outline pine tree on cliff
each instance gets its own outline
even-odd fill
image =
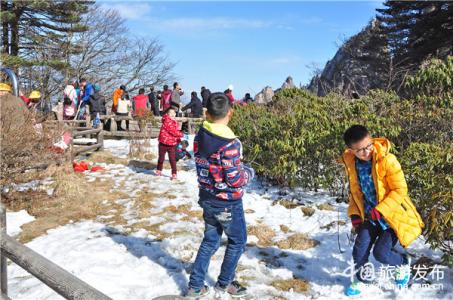
[[[383,32],[387,37],[391,52],[396,61],[403,61],[407,64],[413,64],[415,68],[425,59],[429,57],[437,57],[444,58],[448,55],[452,55],[453,39],[453,2],[447,1],[386,1],[384,4],[385,8],[377,9],[378,13],[377,17],[381,24],[381,28]]]

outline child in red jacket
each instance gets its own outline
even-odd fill
[[[158,140],[159,142],[159,155],[157,168],[156,175],[160,177],[163,166],[163,163],[165,159],[165,154],[168,153],[169,159],[171,165],[172,173],[172,180],[176,178],[177,171],[176,164],[176,146],[180,141],[184,134],[179,130],[179,125],[177,121],[173,119],[176,115],[176,110],[170,107],[162,118],[162,124]]]

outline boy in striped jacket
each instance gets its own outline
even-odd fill
[[[241,144],[239,140],[227,125],[232,116],[232,110],[227,97],[222,93],[213,93],[207,101],[207,120],[203,124],[194,140],[194,151],[199,187],[199,203],[203,210],[203,216],[205,223],[204,237],[199,249],[190,278],[188,292],[186,296],[196,298],[209,294],[209,289],[204,283],[205,276],[212,256],[220,246],[221,237],[223,232],[228,236],[228,243],[221,269],[215,288],[216,292],[227,293],[238,298],[246,294],[246,289],[234,280],[236,267],[241,256],[245,249],[247,234],[243,207],[242,203],[243,189],[254,177],[254,170],[245,166],[241,162]]]

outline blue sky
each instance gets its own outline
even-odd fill
[[[312,74],[308,65],[314,64],[322,67],[333,56],[342,40],[360,31],[376,13],[375,9],[381,5],[382,1],[357,1],[343,2],[339,1],[245,2],[240,1],[218,2],[191,2],[119,1],[106,2],[102,4],[117,9],[127,21],[127,25],[134,34],[158,38],[164,45],[170,59],[177,63],[174,71],[187,95],[192,90],[198,91],[203,84],[213,91],[223,91],[230,84],[234,84],[234,98],[242,98],[247,91],[253,95],[260,91],[264,86],[269,85],[275,89],[279,87],[288,75],[292,76],[296,84],[309,82]]]

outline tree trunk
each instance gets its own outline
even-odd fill
[[[18,56],[19,48],[19,21],[21,16],[23,12],[22,8],[18,8],[13,2],[14,8],[13,6],[13,11],[15,16],[13,20],[12,19],[10,23],[11,27],[11,45],[10,54],[14,56]]]
[[[2,53],[8,54],[9,52],[9,26],[9,22],[5,19],[7,18],[2,18]],[[8,10],[8,0],[1,0],[1,11],[3,12],[7,12]]]

